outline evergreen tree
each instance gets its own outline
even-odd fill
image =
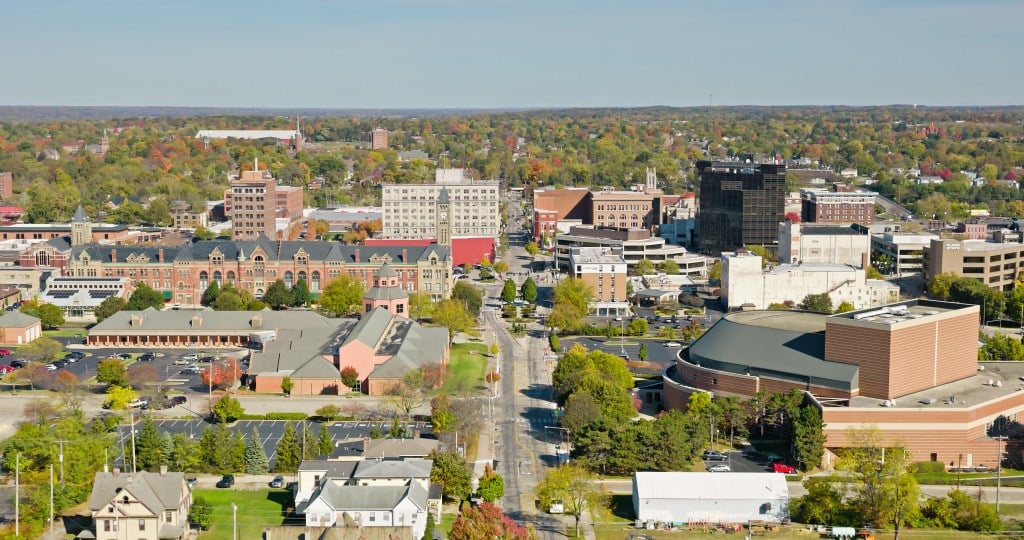
[[[233,448],[231,432],[227,430],[224,424],[218,422],[213,429],[213,439],[215,447],[214,466],[214,473],[223,474],[231,473],[236,471],[235,464],[236,459],[235,452],[238,449]]]
[[[794,448],[797,460],[805,471],[819,466],[822,460],[826,438],[823,432],[823,425],[820,412],[815,406],[805,406],[800,409],[798,416],[794,421]]]
[[[164,452],[164,443],[159,431],[152,419],[147,417],[144,421],[135,439],[135,462],[139,470],[156,471],[162,465],[167,464],[167,456]]]
[[[158,310],[163,308],[165,302],[163,296],[160,292],[154,290],[143,282],[139,282],[129,298],[126,309],[131,310],[144,310],[149,307],[153,307]]]
[[[405,427],[400,421],[398,417],[395,417],[392,422],[389,433],[389,437],[394,438],[403,438],[405,434]]]
[[[516,298],[516,288],[513,280],[509,279],[505,281],[500,297],[504,302],[513,302]]]
[[[300,279],[293,287],[291,291],[294,298],[294,305],[299,306],[303,306],[307,305],[311,298],[310,292],[305,280]]]
[[[276,448],[276,457],[274,471],[278,473],[292,473],[296,472],[302,460],[301,451],[297,438],[295,426],[289,422]]]
[[[319,432],[318,443],[318,455],[329,455],[333,452],[334,446],[334,442],[327,425],[322,425]]]
[[[235,431],[231,447],[230,472],[243,471],[246,467],[246,442],[244,437],[240,431]]]
[[[538,294],[538,289],[536,284],[532,277],[528,277],[523,283],[520,288],[520,292],[524,300],[530,303],[532,303],[536,301]]]
[[[309,423],[305,423],[305,426],[303,430],[302,439],[303,442],[301,450],[304,460],[316,459],[318,456],[319,444],[315,436]]]
[[[246,446],[244,459],[245,463],[245,470],[246,474],[265,474],[269,471],[268,459],[262,444],[262,440],[256,427],[254,426]]]
[[[208,306],[212,305],[217,299],[221,292],[219,284],[217,281],[212,281],[203,293],[202,298],[202,304]]]
[[[201,465],[202,470],[209,472],[215,470],[220,451],[214,438],[213,431],[208,425],[204,430],[199,441],[198,447]]]
[[[198,471],[205,470],[202,455],[200,442],[190,438],[187,433],[177,433],[172,436],[172,448],[169,455],[169,467],[174,470],[179,471]]]
[[[281,306],[290,306],[293,302],[294,296],[285,284],[283,280],[278,279],[268,287],[262,299],[265,303],[273,309],[280,309]]]

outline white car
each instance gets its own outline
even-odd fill
[[[665,343],[665,347],[672,348],[677,348],[682,347],[682,344],[678,342],[667,342],[669,343]]]
[[[706,469],[710,472],[731,472],[731,468],[728,464],[720,463],[719,464],[711,465]]]
[[[181,359],[187,362],[197,361],[199,357],[198,354],[193,353],[191,354],[187,354],[181,357]]]

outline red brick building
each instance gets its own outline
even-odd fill
[[[801,190],[801,220],[808,223],[865,224],[874,223],[876,212],[875,196],[873,193],[814,190]]]
[[[1012,362],[978,363],[979,306],[924,300],[913,300],[884,307],[828,316],[803,312],[761,311],[734,313],[726,316],[688,348],[681,351],[677,363],[664,371],[664,401],[668,407],[684,409],[689,395],[700,390],[718,396],[749,397],[762,390],[784,392],[795,388],[805,392],[809,400],[822,410],[828,449],[843,448],[850,428],[875,426],[886,442],[907,447],[913,461],[938,461],[954,465],[964,455],[964,464],[996,465],[995,442],[986,432],[999,416],[1011,417],[1024,412],[1024,396],[1016,392],[1024,367]]]
[[[0,201],[11,199],[13,196],[13,172],[0,172]]]

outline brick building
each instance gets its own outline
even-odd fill
[[[649,229],[657,224],[657,213],[654,202],[655,198],[654,194],[639,192],[606,190],[608,191],[593,192],[590,197],[591,211],[590,224],[600,227],[633,228]]]
[[[533,195],[534,221],[534,241],[540,243],[545,236],[553,236],[557,231],[557,222],[565,220],[579,220],[581,224],[587,223],[590,218],[590,190],[586,188],[565,188],[561,189],[544,189],[534,190]]]
[[[189,204],[183,201],[179,201],[171,205],[170,211],[173,221],[172,226],[176,229],[194,229],[208,226],[208,216],[206,211],[192,211]]]
[[[13,345],[18,346],[26,344],[42,336],[41,322],[38,318],[15,311],[0,314],[0,345]]]
[[[803,189],[801,193],[801,218],[802,222],[817,223],[848,224],[856,223],[869,224],[874,223],[876,212],[875,194],[860,192],[844,192],[809,189]]]
[[[398,282],[406,292],[423,292],[438,300],[449,296],[452,277],[450,248],[436,244],[400,246],[354,246],[333,242],[311,241],[272,241],[263,236],[254,241],[211,240],[175,247],[85,245],[74,247],[67,273],[72,276],[95,277],[126,277],[135,282],[145,282],[170,300],[185,305],[198,304],[204,291],[214,281],[249,291],[260,298],[270,284],[281,278],[289,288],[302,279],[315,297],[334,279],[344,274],[363,281],[367,290],[373,286],[373,275],[386,261],[398,275]]]
[[[276,189],[277,185],[275,179],[258,170],[242,171],[240,178],[231,182],[231,187],[225,193],[225,212],[232,224],[232,240],[255,240],[261,235],[271,238],[276,238],[276,214],[277,206]]]
[[[581,280],[591,286],[595,294],[592,310],[600,316],[629,314],[629,307],[627,289],[627,265],[620,253],[608,248],[596,247],[578,247],[571,250],[569,260],[569,274],[573,277]]]
[[[0,201],[11,199],[13,196],[13,172],[0,172]]]
[[[369,133],[369,138],[371,150],[386,150],[389,146],[389,134],[387,130],[383,128],[376,128]]]
[[[1024,397],[1016,390],[1024,368],[1013,362],[978,363],[979,306],[916,299],[880,308],[828,316],[803,312],[754,311],[729,314],[689,347],[681,351],[677,362],[663,373],[665,405],[681,409],[692,392],[703,391],[718,397],[732,395],[747,399],[760,390],[783,392],[796,388],[805,392],[810,402],[821,408],[829,451],[844,447],[849,428],[875,426],[885,441],[906,446],[913,461],[937,461],[955,465],[962,455],[964,464],[996,464],[996,443],[985,431],[1000,415],[1011,416],[1024,412]]]

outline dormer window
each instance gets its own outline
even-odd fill
[[[303,266],[308,264],[308,257],[305,255],[300,255],[296,257],[296,263],[299,265],[303,265]]]
[[[211,256],[211,263],[214,265],[221,265],[223,262],[223,256],[220,254],[215,254]]]

